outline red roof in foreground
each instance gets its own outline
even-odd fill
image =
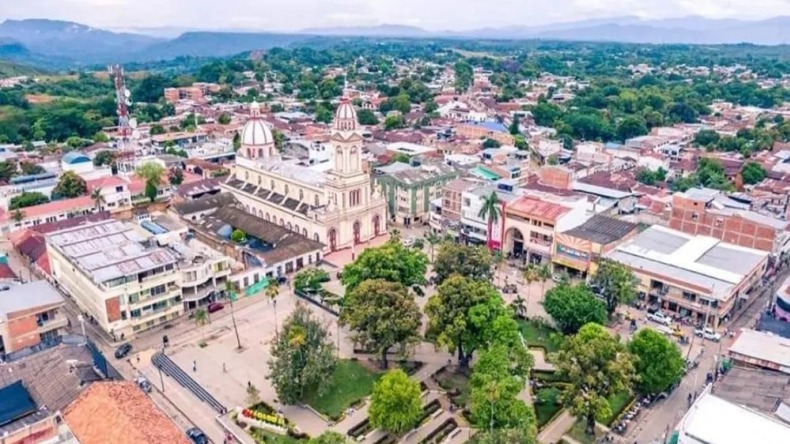
[[[558,204],[541,200],[530,196],[524,196],[511,203],[506,207],[506,211],[514,211],[526,214],[539,219],[556,221],[560,217],[570,211],[568,207]]]

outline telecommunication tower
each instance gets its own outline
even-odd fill
[[[125,83],[122,66],[116,64],[108,67],[109,72],[116,92],[116,101],[118,120],[118,148],[122,150],[130,148],[130,141],[136,134],[136,121],[129,114],[129,108],[131,104],[131,94]]]

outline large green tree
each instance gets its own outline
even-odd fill
[[[152,203],[156,200],[158,193],[158,189],[161,183],[162,178],[166,171],[161,165],[153,162],[147,162],[137,168],[136,174],[145,180],[145,189],[144,194]]]
[[[87,185],[85,180],[73,171],[65,171],[60,177],[55,187],[52,192],[53,199],[72,198],[84,195],[87,193]]]
[[[760,164],[756,162],[748,162],[742,167],[741,174],[744,184],[751,185],[757,184],[763,180],[766,176],[766,172]]]
[[[452,353],[457,353],[459,365],[467,367],[475,350],[495,342],[515,342],[518,335],[517,327],[508,308],[504,304],[499,294],[490,282],[477,280],[462,275],[453,275],[442,283],[426,305],[425,311],[429,318],[427,336],[441,346],[445,347]]]
[[[389,370],[374,386],[371,397],[371,403],[369,409],[369,417],[371,425],[398,436],[407,432],[416,426],[422,413],[421,389],[418,382],[410,379],[402,369]]]
[[[269,363],[271,382],[281,402],[285,404],[296,404],[301,402],[306,393],[313,390],[320,395],[329,387],[326,383],[330,378],[336,362],[334,347],[327,331],[308,309],[298,304],[294,311],[283,324],[270,350],[271,356]]]
[[[657,331],[649,328],[643,328],[636,333],[628,344],[628,348],[635,358],[635,367],[638,378],[637,386],[643,394],[655,394],[666,390],[681,379],[684,373],[685,361],[679,346]]]
[[[484,247],[463,245],[450,242],[446,242],[440,245],[433,265],[433,269],[439,283],[441,283],[453,274],[458,274],[469,277],[473,279],[488,280],[492,279],[492,265],[493,259],[490,251]]]
[[[638,280],[629,268],[618,262],[607,259],[601,259],[598,264],[597,271],[591,282],[591,286],[596,287],[599,293],[604,299],[606,303],[606,308],[609,315],[615,312],[618,305],[631,303],[636,297]]]
[[[584,325],[590,323],[604,324],[607,319],[606,307],[603,301],[599,300],[586,285],[582,284],[573,285],[561,284],[546,292],[544,303],[545,310],[552,318],[560,330],[565,334],[574,334]]]
[[[401,283],[377,279],[364,281],[345,295],[343,307],[340,316],[340,324],[348,327],[354,332],[353,340],[364,348],[375,352],[380,355],[382,368],[387,369],[387,354],[394,347],[399,346],[401,353],[406,353],[410,347],[419,342],[421,322],[421,312],[408,288]]]
[[[424,253],[415,249],[406,248],[397,238],[392,238],[379,247],[367,248],[351,263],[346,265],[343,270],[341,280],[348,292],[352,291],[365,280],[374,279],[382,279],[387,281],[400,283],[407,287],[424,284],[428,260]]]
[[[609,334],[603,326],[591,323],[582,327],[577,334],[565,341],[560,350],[553,359],[559,377],[569,382],[562,396],[564,404],[576,416],[585,421],[587,434],[594,434],[596,420],[601,421],[612,414],[608,399],[614,395],[630,391],[635,378],[635,371],[633,358],[619,339]]]
[[[491,248],[491,240],[493,235],[492,231],[494,227],[503,216],[502,212],[503,210],[502,203],[499,198],[498,194],[493,190],[488,196],[484,197],[482,206],[477,216],[487,221],[487,235],[489,246]]]
[[[39,192],[30,192],[24,191],[18,195],[11,198],[9,202],[9,210],[14,210],[28,207],[38,205],[44,203],[49,202],[47,196]]]

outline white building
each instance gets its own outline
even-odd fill
[[[220,186],[235,196],[247,212],[323,243],[327,252],[350,247],[367,241],[386,232],[386,209],[384,199],[372,184],[370,176],[363,167],[362,152],[363,139],[358,127],[356,112],[350,102],[344,99],[336,111],[331,139],[332,159],[328,168],[324,163],[309,166],[299,159],[289,158],[278,154],[272,132],[260,116],[258,104],[252,103],[250,120],[245,124],[241,134],[242,148],[238,151],[234,173]]]

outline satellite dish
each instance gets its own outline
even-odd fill
[[[129,122],[129,126],[133,129],[137,128],[138,124],[137,120],[135,118],[131,118]]]
[[[131,105],[131,101],[127,99],[126,98],[125,102],[124,102],[127,107]]]
[[[125,87],[124,92],[125,97],[129,98],[131,94],[129,89],[128,91]]]

